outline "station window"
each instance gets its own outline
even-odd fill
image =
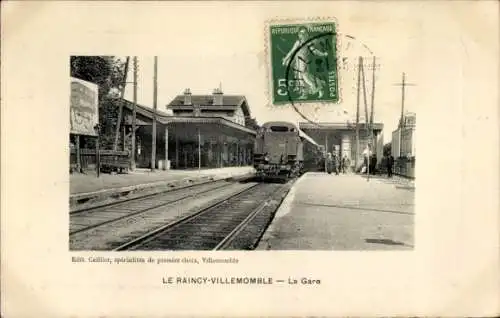
[[[270,129],[271,131],[276,132],[288,132],[289,130],[289,128],[285,126],[271,126]]]

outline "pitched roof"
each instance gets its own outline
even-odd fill
[[[136,104],[136,112],[143,115],[148,117],[152,117],[153,113],[153,109],[139,104]],[[172,116],[172,115],[158,109],[156,111],[156,116],[159,117],[168,117]],[[133,102],[130,101],[126,99],[122,99],[125,103],[123,105],[131,110],[133,109]]]
[[[223,95],[223,106],[239,106],[245,100],[245,96],[239,95]],[[213,105],[213,95],[191,95],[192,104],[203,106]],[[167,106],[184,106],[184,95],[177,95]]]
[[[178,123],[183,124],[181,123],[190,124],[216,124],[232,128],[254,135],[256,135],[256,131],[252,128],[243,126],[221,117],[187,117],[169,116],[171,117],[161,119],[158,121],[164,124],[174,124]]]
[[[232,110],[241,105],[243,113],[250,118],[250,112],[247,101],[245,96],[241,95],[222,95],[222,105],[213,105],[213,99],[214,99],[213,95],[191,95],[191,105],[184,105],[184,95],[177,95],[166,107],[172,109],[186,108],[190,108],[194,105],[209,107],[227,107]]]

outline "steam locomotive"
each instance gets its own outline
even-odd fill
[[[297,176],[310,167],[317,167],[320,156],[320,147],[314,140],[302,131],[293,123],[280,121],[265,122],[257,134],[254,149],[254,153],[253,164],[258,176],[262,178],[271,177],[277,177],[286,179]]]

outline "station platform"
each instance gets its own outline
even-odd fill
[[[367,180],[366,175],[350,174],[328,174],[320,172],[311,172],[305,174],[294,184],[258,245],[257,250],[411,250],[414,245],[414,206],[415,188],[414,181],[398,177],[372,176]]]
[[[157,170],[153,173],[148,169],[137,169],[126,174],[111,174],[101,173],[98,179],[94,171],[86,174],[70,174],[70,208],[79,205],[80,201],[103,201],[108,197],[117,196],[121,193],[130,193],[136,191],[145,191],[158,187],[179,186],[190,183],[192,184],[211,179],[215,180],[233,177],[238,177],[254,173],[254,168],[250,166],[243,166],[239,167],[230,167],[213,169],[189,170]]]

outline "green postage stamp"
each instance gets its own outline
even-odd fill
[[[289,22],[273,23],[268,23],[267,32],[270,57],[270,86],[272,103],[275,105],[298,102],[320,102],[339,103],[339,82],[337,63],[337,25],[332,19],[320,22],[310,21],[298,23]]]

